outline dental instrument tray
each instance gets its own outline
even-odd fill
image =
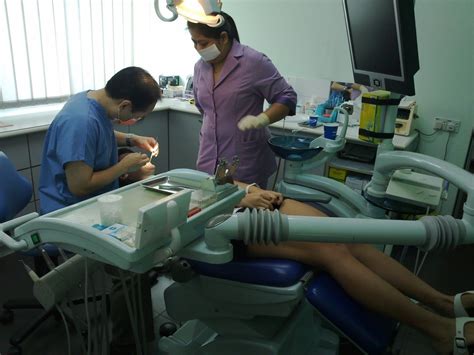
[[[147,189],[152,190],[166,194],[173,194],[190,188],[177,184],[173,183],[169,178],[170,177],[160,177],[156,179],[150,180],[143,183],[142,182],[142,186]]]
[[[312,138],[297,136],[291,135],[293,136],[276,136],[272,137],[267,141],[270,147],[276,155],[284,159],[292,161],[302,161],[310,159],[314,157],[320,153],[324,149],[320,147],[310,147],[310,143],[312,142]]]

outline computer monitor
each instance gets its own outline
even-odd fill
[[[414,95],[415,91],[413,75],[418,71],[419,67],[414,10],[414,0],[343,0],[344,10],[354,77],[354,82],[380,89],[406,95]]]

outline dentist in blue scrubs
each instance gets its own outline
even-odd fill
[[[118,161],[118,146],[134,146],[146,151],[157,150],[158,144],[154,138],[121,133],[113,130],[114,120],[129,124],[151,112],[161,97],[161,92],[159,86],[153,77],[142,68],[128,67],[115,74],[107,83],[104,89],[85,91],[72,96],[50,125],[44,142],[39,191],[40,195],[41,213],[47,213],[112,190],[119,188],[119,178],[131,170],[136,170],[148,164],[149,159],[146,154],[131,152]],[[122,354],[132,354],[135,347],[132,329],[126,310],[125,293],[122,288],[115,286],[110,298],[112,333],[110,353],[117,355]],[[141,276],[141,290],[147,341],[153,341],[154,336],[153,318],[149,278],[146,273]],[[113,267],[107,272],[114,274]]]
[[[160,89],[153,77],[142,68],[128,67],[115,74],[107,83],[104,89],[86,91],[73,95],[67,102],[50,125],[44,143],[39,187],[41,211],[44,214],[115,189],[119,187],[119,177],[146,164],[149,160],[146,154],[138,153],[129,154],[118,163],[117,146],[135,146],[145,151],[150,151],[158,145],[154,138],[134,135],[113,131],[113,121],[129,122],[142,117],[151,112],[161,96]]]

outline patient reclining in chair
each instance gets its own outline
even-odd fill
[[[453,296],[441,293],[433,288],[396,261],[369,244],[350,244],[289,241],[274,245],[244,245],[242,241],[234,241],[234,253],[251,257],[291,259],[311,266],[316,270],[323,270],[329,273],[351,297],[369,309],[418,329],[430,338],[434,349],[440,354],[450,354],[453,350],[453,341],[464,333],[466,344],[474,344],[474,319],[465,318],[460,324],[461,334],[456,329],[456,318],[468,316],[468,311],[474,309],[474,293],[466,292]],[[278,209],[282,214],[321,217],[327,215],[312,206],[290,199],[284,199],[280,193],[241,183],[235,183],[248,192],[237,207],[248,208]],[[432,312],[412,302],[410,298],[418,301],[433,310]],[[453,353],[465,354],[465,350]],[[463,350],[461,345],[457,350]]]
[[[441,293],[416,276],[398,262],[369,244],[350,244],[291,241],[283,242],[277,245],[259,245],[255,244],[245,245],[239,240],[233,241],[235,255],[259,258],[277,258],[294,260],[313,267],[316,271],[323,270],[330,274],[353,299],[373,311],[418,329],[431,339],[433,347],[439,354],[452,354],[454,337],[458,339],[465,337],[465,344],[474,344],[474,319],[468,318],[459,319],[460,334],[456,327],[456,318],[469,317],[469,311],[474,311],[474,292],[465,292],[453,296]],[[283,198],[281,193],[261,189],[257,186],[234,181],[238,186],[246,190],[247,194],[236,207],[244,208],[278,209],[282,214],[321,217],[327,217],[325,213],[309,205],[293,200]],[[432,312],[414,303],[409,299],[414,299],[434,310]],[[454,354],[466,354],[461,345]]]

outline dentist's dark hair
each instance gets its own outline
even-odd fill
[[[145,70],[139,67],[132,67],[134,66],[122,69],[110,78],[105,87],[106,94],[113,99],[123,99],[130,100],[132,104],[132,112],[143,111],[161,99],[161,90],[155,79]]]
[[[219,39],[222,32],[226,32],[231,42],[234,39],[240,43],[240,39],[237,28],[235,22],[231,16],[224,12],[221,12],[220,15],[222,15],[224,20],[222,24],[218,27],[212,27],[205,24],[198,23],[194,23],[189,21],[187,23],[188,28],[192,29],[197,31],[204,36],[210,38]]]

